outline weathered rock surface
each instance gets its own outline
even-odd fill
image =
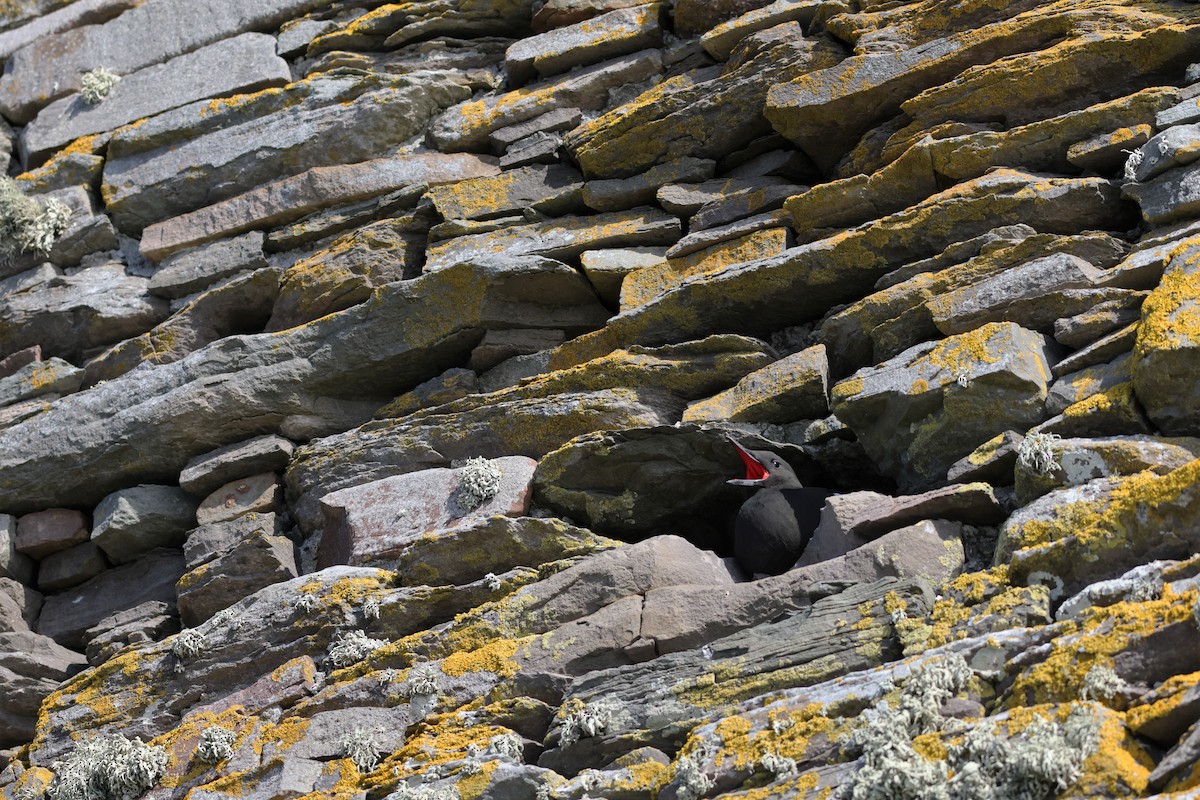
[[[76,391],[83,382],[84,373],[69,363],[57,358],[51,358],[44,361],[33,362],[19,369],[11,375],[0,379],[0,406],[5,406],[46,394],[64,395]]]
[[[95,543],[88,541],[49,555],[42,559],[38,565],[37,586],[42,592],[52,592],[76,586],[100,574],[109,567],[109,562],[104,553]]]
[[[685,422],[713,419],[725,419],[735,422],[741,421],[783,423],[803,419],[822,418],[828,414],[828,368],[824,344],[815,346],[782,359],[763,369],[751,373],[725,392],[690,405],[683,416]]]
[[[149,292],[167,298],[180,298],[194,293],[222,279],[246,270],[256,270],[267,266],[263,253],[264,235],[259,232],[253,232],[173,255],[163,261],[149,282]]]
[[[0,632],[0,680],[4,681],[5,691],[0,704],[0,744],[7,746],[21,743],[31,738],[35,730],[36,717],[41,700],[62,682],[80,670],[87,663],[81,655],[58,645],[48,638],[31,632]]]
[[[32,584],[33,580],[35,567],[30,557],[17,549],[17,518],[7,514],[0,514],[0,578],[11,579],[26,585]]]
[[[197,503],[178,487],[155,485],[141,485],[110,494],[101,501],[94,511],[95,522],[90,538],[116,565],[132,561],[154,548],[181,548],[187,532],[196,523]]]
[[[262,473],[233,481],[222,486],[204,499],[196,510],[196,522],[203,526],[226,522],[248,513],[268,514],[282,509],[282,489],[277,473]]]
[[[233,479],[265,472],[276,472],[285,469],[294,450],[294,444],[285,438],[275,435],[267,435],[230,445],[192,459],[180,473],[179,484],[185,491],[198,496],[206,496]]]
[[[16,520],[14,547],[17,551],[33,558],[40,559],[88,540],[90,533],[87,517],[80,511],[68,509],[50,509],[25,515]]]
[[[192,570],[181,577],[177,585],[179,613],[184,624],[189,627],[197,625],[263,587],[296,577],[297,571],[293,544],[288,538],[257,531],[236,544],[230,551]]]
[[[508,48],[505,54],[505,70],[510,81],[517,85],[525,82],[536,73],[542,77],[568,71],[573,68],[636,52],[660,44],[662,36],[659,21],[662,10],[657,3],[647,3],[612,11],[579,23],[558,28],[553,31],[524,38]]]

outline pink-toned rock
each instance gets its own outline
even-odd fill
[[[282,504],[282,490],[279,477],[276,473],[265,473],[232,481],[222,486],[206,498],[200,505],[197,511],[197,521],[201,526],[227,521],[251,512],[265,513],[278,510]]]
[[[80,511],[68,509],[51,509],[24,515],[17,519],[16,550],[37,559],[41,558],[88,540],[90,533],[85,515]]]
[[[0,379],[14,374],[23,367],[42,360],[40,345],[34,345],[11,354],[0,360]]]
[[[473,506],[464,473],[471,467],[430,469],[391,477],[327,494],[320,501],[325,523],[318,558],[319,569],[336,564],[370,565],[376,557],[390,552],[432,531],[463,526],[496,515],[515,517],[528,513],[532,490],[532,481],[537,462],[524,456],[509,456],[490,460],[489,465],[500,470],[499,485],[494,495]]]

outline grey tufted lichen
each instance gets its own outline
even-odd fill
[[[46,793],[50,800],[134,800],[153,786],[161,776],[169,759],[163,748],[146,745],[138,738],[130,740],[120,735],[113,734],[82,742],[66,759],[53,763],[55,778]]]
[[[71,213],[67,206],[55,199],[42,204],[23,193],[15,180],[6,176],[0,176],[0,253],[10,259],[26,252],[45,254],[49,252],[53,245],[66,229]]]
[[[122,78],[104,67],[100,66],[83,74],[81,78],[80,96],[86,104],[94,106],[102,102],[111,92]]]
[[[232,755],[236,736],[232,731],[216,725],[210,725],[202,731],[197,744],[196,756],[201,762],[215,764],[228,758]]]
[[[499,492],[502,470],[487,458],[471,458],[461,467],[459,483],[455,496],[457,503],[464,509],[468,511],[476,509]]]

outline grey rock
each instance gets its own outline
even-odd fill
[[[45,557],[39,565],[37,587],[44,592],[54,592],[78,585],[98,575],[107,569],[109,564],[102,551],[93,543],[88,541]]]
[[[196,501],[178,487],[144,484],[133,488],[120,490],[105,497],[94,510],[95,523],[91,535],[91,541],[101,548],[114,564],[122,564],[135,560],[154,548],[181,548],[188,530],[195,526],[197,506]]]
[[[706,204],[738,191],[783,183],[781,178],[728,178],[709,180],[693,184],[671,184],[662,186],[655,194],[659,203],[666,211],[690,217]]]
[[[104,173],[104,189],[108,210],[120,231],[139,234],[147,225],[245,193],[246,187],[263,184],[317,167],[374,159],[416,134],[434,113],[463,97],[465,89],[444,75],[429,74],[421,76],[371,77],[332,76],[316,78],[298,103],[261,116],[241,120],[238,115],[264,111],[258,105],[243,113],[238,107],[227,112],[227,126],[205,132],[185,141],[125,155],[110,154]],[[195,119],[205,110],[190,106],[185,108]],[[209,126],[222,117],[218,113],[205,118]]]
[[[184,553],[188,570],[192,570],[233,550],[240,542],[260,533],[268,536],[277,532],[278,522],[276,513],[256,513],[252,512],[227,521],[201,526],[189,532],[188,536],[184,544]]]
[[[1114,174],[1123,169],[1129,152],[1138,149],[1148,141],[1153,132],[1152,127],[1146,123],[1131,127],[1107,131],[1071,145],[1067,152],[1067,160],[1074,166],[1103,174]]]
[[[17,519],[15,545],[16,550],[36,559],[41,559],[49,555],[88,540],[90,534],[86,516],[80,511],[68,509],[55,508],[23,515]]]
[[[489,158],[466,154],[430,153],[372,159],[353,164],[315,167],[295,176],[275,181],[197,210],[150,226],[143,230],[140,247],[146,257],[159,260],[174,252],[251,230],[289,223],[315,211],[399,191],[398,205],[406,207],[416,201],[426,185],[495,174],[498,170]]]
[[[1132,364],[1131,355],[1127,352],[1110,361],[1082,369],[1059,377],[1051,385],[1047,399],[1046,408],[1052,414],[1060,414],[1069,406],[1128,381],[1132,378]]]
[[[1188,220],[1159,228],[1143,236],[1131,249],[1127,256],[1111,269],[1107,270],[1100,281],[1101,285],[1138,290],[1151,290],[1157,287],[1166,266],[1172,256],[1173,251],[1180,241],[1200,232],[1200,223]]]
[[[583,200],[589,207],[599,211],[612,211],[623,210],[653,202],[660,189],[670,184],[682,184],[706,181],[713,176],[716,165],[711,159],[686,157],[674,161],[655,165],[643,173],[627,178],[588,181],[583,190]]]
[[[21,631],[30,631],[36,623],[43,601],[43,596],[29,586],[14,579],[5,577],[0,579],[0,632]]]
[[[419,410],[451,402],[481,391],[479,377],[473,370],[460,367],[453,367],[440,375],[423,383],[379,409],[375,416],[379,418],[402,417]]]
[[[325,522],[318,557],[318,568],[341,564],[374,567],[376,558],[389,558],[397,550],[434,531],[474,524],[493,515],[519,517],[528,513],[531,496],[531,484],[537,461],[520,456],[495,458],[487,465],[500,471],[493,496],[485,498],[473,494],[467,481],[467,468],[422,470],[346,488],[320,497],[321,509]]]
[[[529,86],[515,93],[500,94],[452,107],[436,118],[430,126],[429,137],[434,146],[445,152],[483,149],[494,132],[559,109],[572,108],[595,110],[603,108],[608,104],[610,90],[649,79],[663,71],[660,52],[650,49],[584,68],[569,76]]]
[[[60,646],[46,637],[26,631],[0,633],[0,681],[5,687],[0,703],[0,746],[13,746],[31,740],[34,735],[38,710],[42,699],[56,689],[60,683],[73,675],[87,664],[82,655]]]
[[[287,538],[256,530],[229,551],[183,575],[177,585],[179,612],[184,625],[193,627],[209,619],[215,614],[264,587],[296,577],[297,572],[293,542]]]
[[[681,239],[667,251],[667,258],[681,258],[721,243],[741,238],[758,231],[787,226],[789,218],[786,212],[778,210],[756,215],[723,225],[690,233]]]
[[[61,395],[69,394],[79,389],[84,377],[83,371],[57,357],[42,361],[37,361],[19,369],[13,374],[0,380],[0,407],[4,406],[50,393]]]
[[[146,602],[114,613],[100,621],[85,632],[86,647],[85,651],[89,664],[97,666],[110,658],[126,646],[160,640],[179,631],[179,620],[173,603],[158,600]]]
[[[1169,750],[1148,777],[1149,787],[1153,789],[1161,789],[1167,786],[1171,779],[1191,768],[1200,756],[1200,725],[1193,724],[1183,735],[1175,746]]]
[[[1154,126],[1156,129],[1163,130],[1173,126],[1200,122],[1200,99],[1194,97],[1186,99],[1156,115]]]
[[[1064,358],[1052,367],[1052,373],[1056,379],[1091,367],[1109,362],[1131,351],[1135,345],[1139,324],[1132,323],[1105,336]]]
[[[226,522],[248,513],[264,514],[283,510],[282,487],[277,473],[269,472],[238,479],[223,485],[203,500],[196,510],[196,522],[203,526]]]
[[[218,284],[190,300],[184,306],[146,333],[120,342],[92,358],[84,365],[86,386],[116,378],[143,364],[162,364],[171,363],[222,338],[249,330],[262,330],[268,322],[279,294],[279,272],[271,267],[251,273],[243,273]]]
[[[18,351],[0,360],[0,377],[6,378],[16,373],[24,367],[28,365],[42,360],[40,346],[35,345]]]
[[[82,186],[69,186],[47,192],[40,198],[44,201],[57,200],[70,208],[70,216],[65,229],[52,245],[47,257],[56,267],[67,268],[78,266],[83,258],[91,253],[116,249],[118,244],[114,228],[104,213],[96,213],[88,190]]]
[[[231,480],[265,472],[280,472],[285,469],[294,450],[294,443],[277,435],[265,435],[223,447],[190,460],[179,476],[179,485],[186,491],[197,496],[206,496]]]
[[[37,16],[26,23],[0,33],[0,58],[6,59],[14,52],[45,37],[82,26],[103,23],[136,6],[136,0],[81,0],[47,12],[40,12],[36,3],[23,11]]]
[[[23,162],[27,164],[39,163],[50,153],[81,137],[113,130],[123,125],[202,99],[258,90],[287,83],[291,78],[287,63],[275,55],[275,37],[257,33],[248,33],[215,43],[157,65],[125,75],[102,102],[91,106],[78,95],[68,95],[46,106],[24,130],[18,140]]]
[[[34,580],[35,566],[31,557],[17,550],[17,518],[7,514],[0,514],[0,578],[12,579],[23,584],[32,585]]]
[[[497,176],[471,178],[455,183],[431,187],[427,195],[444,219],[487,219],[518,214],[527,208],[551,216],[559,216],[579,209],[582,179],[577,170],[565,165],[523,167],[506,171]]]
[[[935,325],[945,334],[958,334],[973,330],[985,323],[1008,320],[1032,329],[1044,329],[1052,326],[1056,320],[1090,308],[1094,303],[1085,298],[1073,304],[1064,296],[1064,290],[1088,288],[1099,277],[1100,271],[1082,259],[1068,254],[1054,254],[1008,269],[979,282],[933,298],[927,302]]]
[[[584,251],[601,247],[638,246],[672,244],[681,236],[681,227],[678,219],[655,209],[644,207],[625,212],[614,212],[586,217],[565,217],[535,224],[506,228],[495,232],[464,236],[431,246],[427,252],[426,271],[437,271],[459,262],[475,259],[499,252],[515,255],[534,255],[563,259],[574,258]]]
[[[725,419],[734,422],[786,423],[801,419],[818,419],[828,415],[828,364],[824,345],[816,345],[783,358],[764,368],[751,373],[725,392],[691,404],[683,416],[685,422]]]
[[[1005,431],[989,440],[948,468],[946,481],[950,483],[987,482],[997,486],[1007,486],[1014,482],[1014,472],[1019,446],[1024,437],[1013,431]]]
[[[147,294],[147,279],[126,274],[124,264],[114,262],[84,269],[71,276],[53,278],[34,292],[26,291],[0,298],[0,352],[11,353],[34,344],[40,344],[45,355],[77,361],[85,350],[141,334],[168,316],[167,302]]]
[[[465,264],[378,291],[369,302],[286,333],[228,337],[174,363],[134,372],[60,401],[32,419],[0,430],[0,506],[15,513],[56,505],[54,497],[73,502],[96,502],[115,489],[145,480],[173,481],[191,458],[226,444],[269,432],[296,430],[310,437],[361,425],[384,401],[461,361],[487,328],[504,328],[514,321],[576,333],[600,324],[608,316],[581,275],[567,266],[543,260],[492,258]],[[430,322],[419,326],[410,324],[416,309]],[[83,457],[93,466],[84,474],[75,468]],[[546,297],[556,297],[557,306],[544,306]]]
[[[852,492],[829,497],[821,513],[821,520],[810,543],[797,563],[797,567],[805,567],[841,556],[891,531],[929,520],[942,520],[974,525],[993,525],[1002,522],[1007,514],[992,488],[983,482],[931,490],[920,494],[892,497],[869,491]]]
[[[1200,433],[1200,405],[1197,386],[1200,374],[1196,369],[1197,338],[1186,310],[1192,306],[1191,294],[1187,288],[1200,272],[1200,236],[1181,242],[1166,269],[1161,282],[1146,301],[1134,351],[1133,378],[1135,392],[1150,419],[1167,435],[1186,435]]]
[[[299,19],[285,24],[281,27],[277,39],[276,52],[283,57],[291,57],[301,54],[313,40],[319,36],[335,31],[339,27],[334,20],[306,19]]]
[[[520,140],[512,145],[501,158],[499,164],[502,169],[511,169],[536,164],[554,164],[559,162],[559,153],[562,143],[562,137],[554,133],[539,132]]]
[[[807,28],[816,16],[820,3],[813,0],[798,3],[793,0],[777,0],[716,25],[702,35],[700,41],[705,50],[716,59],[723,61],[728,59],[738,43],[753,33],[771,28],[787,22],[798,22]]]
[[[585,251],[580,254],[580,262],[586,275],[601,298],[606,304],[614,307],[619,305],[621,286],[625,276],[631,272],[644,267],[662,265],[666,260],[664,247],[637,247],[635,248],[612,248]]]
[[[0,107],[10,119],[28,122],[42,105],[80,89],[80,76],[85,72],[103,66],[123,76],[237,34],[252,30],[273,30],[279,23],[323,4],[320,0],[268,0],[249,9],[231,0],[210,0],[202,4],[172,0],[165,3],[138,6],[101,25],[90,25],[43,37],[14,53],[6,66],[5,76],[0,82]]]
[[[298,249],[376,221],[408,211],[419,201],[425,190],[424,185],[406,187],[380,196],[333,206],[327,209],[314,211],[305,215],[295,222],[270,231],[267,237],[265,248],[271,253]]]
[[[36,627],[36,631],[68,647],[81,647],[86,631],[112,614],[152,600],[174,603],[176,582],[184,570],[182,553],[171,550],[158,550],[149,553],[137,560],[106,571],[79,586],[46,598]]]
[[[641,0],[548,0],[533,12],[531,26],[535,32],[543,32],[579,22],[618,9],[641,4]]]
[[[1007,429],[1025,430],[1042,419],[1050,372],[1046,338],[1012,323],[990,323],[976,331],[915,347],[878,366],[858,371],[853,378],[832,387],[832,409],[835,415],[853,430],[881,469],[908,489],[931,485],[943,479],[948,468],[988,438]]]
[[[564,332],[551,330],[527,330],[513,329],[486,332],[482,341],[472,352],[468,360],[468,368],[481,372],[491,369],[509,358],[522,355],[527,355],[549,350],[563,343],[565,337]]]
[[[162,262],[149,283],[149,292],[168,298],[180,298],[198,291],[222,279],[246,270],[256,270],[267,266],[263,251],[264,233],[256,231],[195,248],[169,256]]]
[[[1061,438],[1050,442],[1047,448],[1053,459],[1047,470],[1037,470],[1018,462],[1015,473],[1017,501],[1024,505],[1054,489],[1081,485],[1096,479],[1131,475],[1147,471],[1160,475],[1166,474],[1200,457],[1200,439],[1188,437],[1130,436],[1097,436],[1086,438]]]
[[[655,4],[644,4],[611,11],[589,20],[521,39],[508,48],[505,55],[505,69],[512,85],[521,85],[536,74],[544,77],[660,45],[663,36],[660,24],[661,7]]]
[[[577,126],[583,117],[579,108],[559,108],[525,121],[493,131],[487,138],[495,154],[501,154],[521,140],[539,133],[551,133],[568,130]]]
[[[1155,225],[1194,218],[1200,210],[1200,164],[1193,163],[1187,166],[1171,170],[1145,183],[1125,183],[1121,190],[1137,202],[1146,222]]]
[[[1139,148],[1141,159],[1135,170],[1134,178],[1137,183],[1145,182],[1169,170],[1191,163],[1200,157],[1200,124],[1172,126],[1155,135],[1145,144]]]
[[[438,531],[435,537],[415,538],[400,545],[386,557],[381,554],[375,559],[379,567],[397,571],[402,585],[461,585],[484,579],[487,574],[500,575],[516,567],[578,559],[593,553],[622,546],[620,542],[603,537],[555,518],[513,517],[496,515],[476,522]]]
[[[1070,317],[1061,318],[1054,323],[1053,337],[1061,344],[1077,349],[1083,348],[1116,330],[1124,328],[1139,321],[1141,307],[1148,293],[1129,290],[1107,290],[1108,299],[1101,299],[1090,309]]]
[[[697,70],[676,76],[658,88],[648,102],[610,112],[573,130],[565,139],[565,147],[589,179],[626,177],[642,172],[655,165],[684,157],[721,158],[769,131],[761,113],[770,87],[808,73],[835,66],[846,55],[841,45],[824,36],[806,38],[798,28],[792,36],[771,43],[763,51],[727,72],[717,67]]]
[[[341,740],[356,729],[373,733],[375,742],[382,755],[386,755],[400,749],[405,741],[405,730],[412,722],[409,716],[407,704],[392,708],[351,708],[320,712],[312,715],[303,733],[295,743],[285,748],[266,747],[263,752],[267,760],[286,754],[287,759],[304,759],[325,760],[343,757]]]
[[[776,185],[733,191],[709,202],[699,209],[689,222],[689,231],[695,232],[726,225],[750,217],[779,209],[787,199],[803,191],[806,187],[784,183]]]

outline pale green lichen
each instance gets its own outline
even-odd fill
[[[66,205],[56,200],[50,200],[44,205],[24,194],[14,180],[6,176],[0,176],[0,253],[10,260],[25,252],[46,254],[66,229],[71,213]]]
[[[612,722],[615,706],[609,701],[602,700],[592,703],[584,704],[567,715],[562,722],[560,737],[560,746],[566,748],[583,738],[594,737],[605,731]]]
[[[375,733],[361,728],[356,728],[344,735],[340,742],[340,749],[342,757],[350,759],[360,771],[365,773],[374,770],[378,764],[381,754]]]
[[[376,620],[380,618],[381,612],[381,606],[377,597],[368,597],[363,601],[362,608],[363,615],[366,620]]]
[[[204,652],[206,634],[198,629],[194,628],[189,628],[182,631],[173,638],[170,648],[171,652],[177,660],[176,671],[182,670],[182,664],[197,657]]]
[[[1123,177],[1126,182],[1136,182],[1136,177],[1137,171],[1143,161],[1144,155],[1141,149],[1123,150],[1128,156],[1125,162],[1123,170]]]
[[[232,755],[236,736],[232,731],[216,725],[211,725],[202,731],[197,743],[196,756],[201,762],[215,764],[228,758]]]
[[[1018,448],[1017,459],[1020,465],[1040,475],[1048,475],[1059,467],[1053,450],[1054,446],[1060,439],[1057,434],[1034,432],[1025,436]]]
[[[327,662],[335,668],[345,668],[361,661],[377,649],[384,646],[387,642],[368,637],[360,630],[354,629],[339,634],[331,644],[327,654]]]
[[[468,511],[476,509],[499,492],[502,471],[495,463],[485,458],[471,458],[461,468],[458,488],[455,495],[456,502],[464,509]]]
[[[705,795],[715,787],[715,780],[702,769],[702,765],[713,757],[713,753],[708,745],[703,745],[675,760],[673,779],[677,787],[676,794],[677,800],[697,800]]]
[[[153,786],[161,776],[168,762],[168,756],[164,749],[144,744],[138,737],[132,740],[113,734],[82,742],[66,759],[53,763],[55,779],[47,791],[50,800],[134,800]]]
[[[94,106],[102,102],[111,92],[122,78],[101,65],[100,66],[82,75],[81,80],[80,96],[86,104]]]
[[[1128,684],[1111,668],[1098,664],[1091,667],[1085,676],[1081,696],[1084,700],[1108,701],[1118,696],[1129,688]]]

